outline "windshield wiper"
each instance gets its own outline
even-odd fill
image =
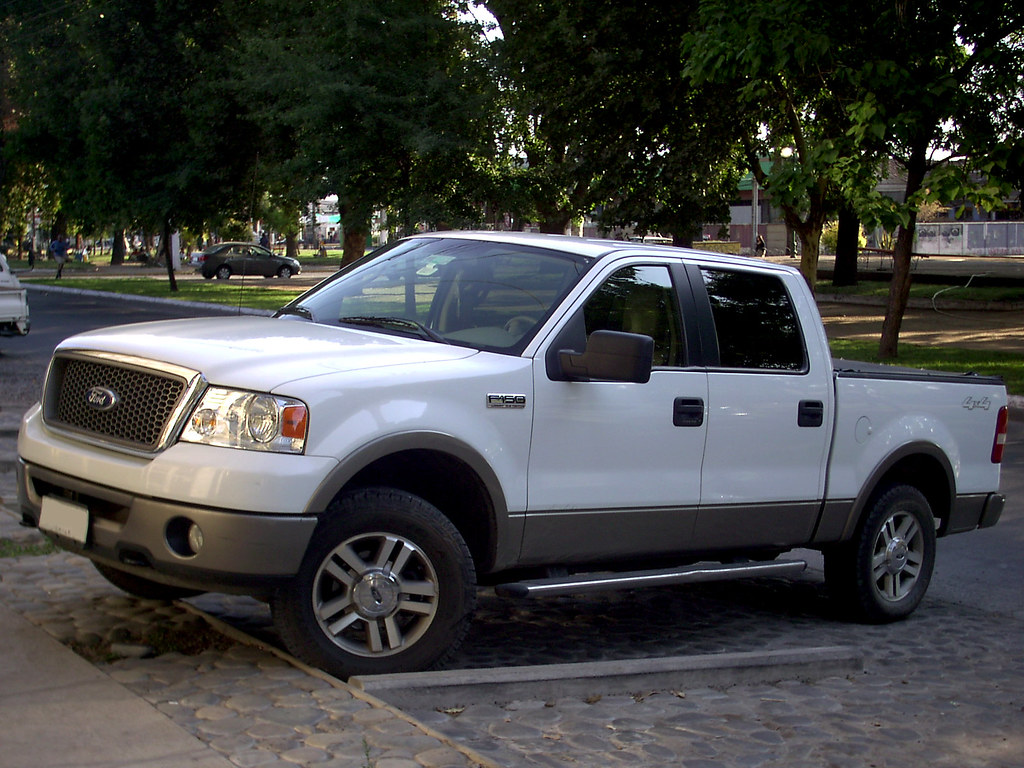
[[[450,343],[447,339],[418,321],[400,317],[380,316],[351,316],[339,318],[339,324],[376,327],[386,329],[391,328],[403,331],[410,331],[422,338],[445,344]]]
[[[287,315],[296,316],[303,318],[312,322],[314,319],[312,312],[304,306],[296,306],[292,307],[286,306],[279,309],[275,312],[274,317],[279,317]]]

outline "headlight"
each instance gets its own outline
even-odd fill
[[[215,387],[207,390],[191,415],[180,437],[181,441],[252,450],[298,454],[303,452],[307,427],[307,407],[298,400],[266,394],[229,390]]]

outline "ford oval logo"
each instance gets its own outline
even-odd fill
[[[99,386],[94,386],[86,393],[86,401],[89,407],[102,412],[108,411],[115,407],[119,401],[119,396],[111,389]]]

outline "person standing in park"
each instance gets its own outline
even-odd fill
[[[67,260],[69,244],[65,235],[58,235],[51,243],[49,247],[50,254],[54,259],[57,264],[57,269],[55,279],[60,279],[62,275],[62,271]]]

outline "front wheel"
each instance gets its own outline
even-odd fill
[[[849,542],[825,553],[825,572],[826,582],[833,596],[843,609],[859,620],[875,623],[883,623],[906,618],[917,608],[927,591],[934,565],[936,550],[935,521],[928,501],[918,489],[908,485],[897,485],[888,489],[875,501],[854,538]]]
[[[331,505],[315,532],[297,576],[271,598],[271,607],[276,629],[287,649],[298,658],[339,677],[424,670],[440,666],[460,645],[476,602],[476,575],[469,549],[453,524],[432,505],[412,494],[385,488],[369,488],[348,493]]]
[[[281,279],[288,279],[292,277],[292,271],[290,267],[286,266],[281,266],[277,272],[277,277]]]

